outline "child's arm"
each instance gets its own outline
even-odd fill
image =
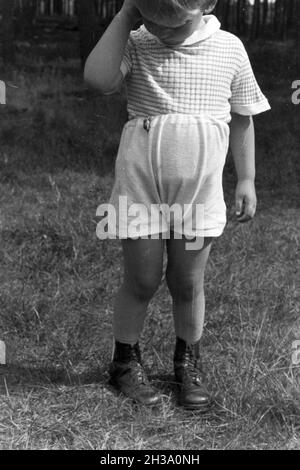
[[[123,58],[124,51],[130,32],[139,18],[139,13],[135,5],[135,0],[125,0],[124,4],[120,11],[115,17],[87,59],[84,70],[84,80],[91,86],[98,89],[103,93],[109,93],[117,89],[123,80],[123,76],[120,70],[121,63]]]
[[[255,182],[255,136],[252,116],[246,116],[232,113],[232,120],[230,124],[230,145],[234,161],[238,179],[235,198],[236,202],[236,213],[239,222],[246,222],[253,218],[255,214],[257,199],[256,201]]]

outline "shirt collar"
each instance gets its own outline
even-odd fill
[[[175,47],[189,46],[195,44],[204,40],[211,36],[221,28],[221,24],[217,18],[213,15],[204,15],[200,24],[197,30],[192,33],[192,35],[186,38],[184,42],[178,45],[174,46]],[[164,44],[156,37],[150,33],[159,43]],[[147,31],[144,25],[141,27],[146,31]]]
[[[180,46],[186,46],[194,44],[204,40],[211,36],[220,29],[221,25],[218,19],[213,15],[204,15],[198,29],[181,44]]]

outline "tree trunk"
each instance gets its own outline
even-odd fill
[[[230,13],[230,8],[231,4],[230,0],[226,0],[228,1],[223,2],[223,15],[224,29],[226,29],[226,31],[229,27],[230,18],[229,20]]]
[[[280,15],[281,1],[279,0],[275,0],[274,9],[274,31],[275,35],[277,35],[279,34],[280,26]]]
[[[296,15],[296,6],[297,0],[289,0],[287,3],[287,27],[289,31],[292,27],[293,28],[294,23],[294,19]]]
[[[31,38],[33,34],[33,28],[36,16],[37,7],[38,3],[37,0],[31,0],[31,1],[24,4],[20,17],[19,24],[20,22],[21,28],[22,34],[23,34],[28,37]]]
[[[268,0],[264,0],[263,5],[263,12],[262,25],[263,35],[266,32],[267,20],[269,9],[269,2]]]
[[[236,26],[236,32],[239,36],[241,33],[241,27],[242,29],[241,20],[241,4],[242,0],[237,0],[236,5],[236,22],[235,20]]]
[[[238,35],[245,35],[246,33],[246,1],[244,0],[237,0],[236,7],[236,30]]]
[[[296,54],[297,64],[300,65],[299,51],[300,49],[300,3],[298,0],[296,1],[295,10],[295,41],[296,45],[295,50]]]
[[[94,0],[78,0],[77,6],[78,10],[78,19],[80,42],[80,54],[82,66],[83,67],[88,56],[95,45],[97,40],[97,18],[95,4]]]
[[[279,39],[283,41],[284,40],[286,39],[286,19],[287,7],[286,2],[283,1],[285,0],[276,0],[279,1],[279,26]]]
[[[3,60],[5,64],[14,62],[15,55],[14,46],[14,25],[13,21],[14,5],[14,0],[2,0],[1,4],[2,8],[2,54]]]
[[[255,2],[253,8],[253,13],[251,29],[251,38],[253,39],[257,39],[259,35],[260,27],[260,0],[255,0]]]

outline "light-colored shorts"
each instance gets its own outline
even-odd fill
[[[213,237],[220,236],[226,223],[226,208],[223,195],[222,176],[229,143],[229,129],[228,124],[205,115],[167,114],[153,117],[148,121],[141,117],[128,121],[124,127],[122,134],[115,166],[115,181],[109,203],[114,206],[116,213],[115,227],[110,226],[109,233],[117,238],[134,238],[162,233],[167,235],[171,231],[189,237]]]

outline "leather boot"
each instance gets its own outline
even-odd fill
[[[177,337],[174,358],[174,367],[175,377],[180,389],[179,398],[179,404],[188,409],[203,410],[208,408],[211,403],[211,398],[206,387],[204,373],[203,373],[200,361],[199,346],[200,342],[190,345],[183,340]]]
[[[141,355],[138,342],[133,347],[129,344],[121,343],[116,341],[115,346],[114,357],[109,369],[110,377],[109,383],[126,396],[141,404],[148,405],[156,405],[160,400],[160,395],[150,384],[142,364]]]

